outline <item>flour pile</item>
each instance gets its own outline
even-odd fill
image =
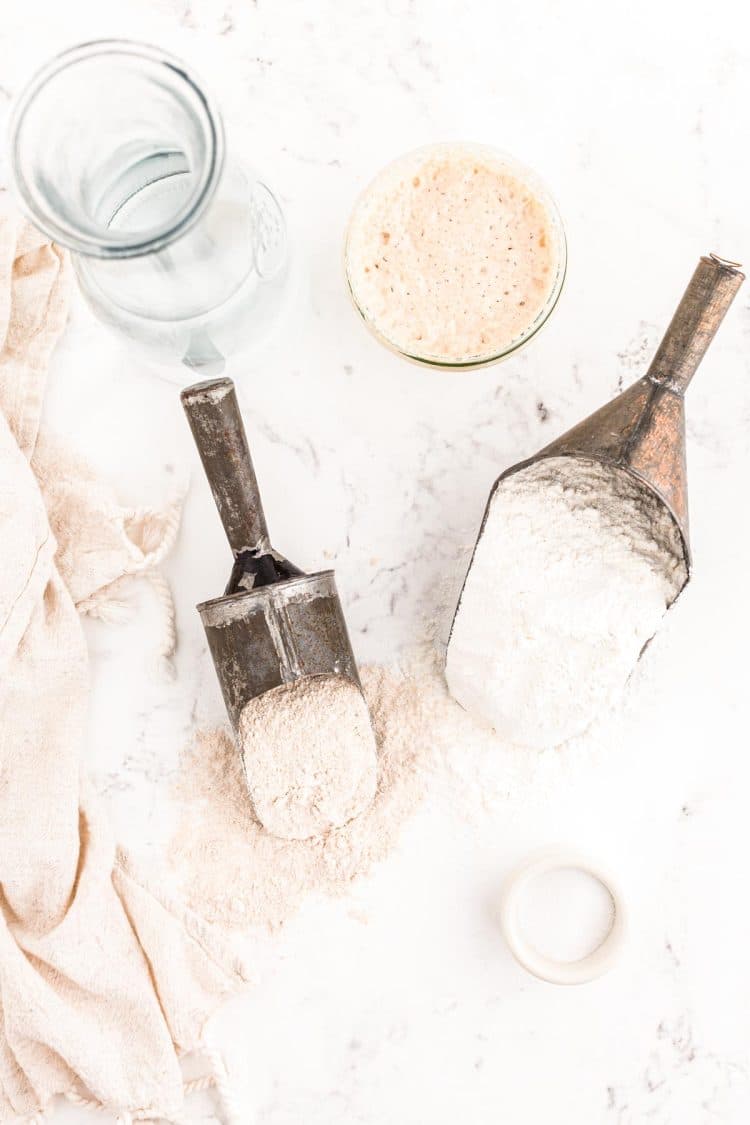
[[[300,679],[267,692],[251,700],[241,712],[239,738],[246,778],[256,817],[270,834],[292,840],[310,838],[345,825],[371,804],[377,785],[377,751],[367,706],[357,685],[347,677],[331,675]]]
[[[248,796],[239,753],[226,727],[202,733],[184,762],[175,794],[181,805],[180,823],[170,846],[170,862],[188,902],[201,905],[204,917],[227,927],[245,929],[256,924],[277,928],[296,910],[305,894],[318,891],[336,895],[344,893],[354,878],[365,873],[395,847],[403,824],[418,805],[425,791],[432,746],[425,733],[429,730],[429,696],[422,693],[420,682],[397,671],[381,668],[364,668],[361,673],[364,693],[370,711],[377,745],[377,788],[370,806],[348,824],[311,839],[283,839],[266,831],[254,814]]]
[[[374,802],[347,826],[309,840],[285,840],[266,832],[253,814],[236,746],[227,727],[204,731],[183,759],[175,794],[179,804],[178,827],[169,845],[170,865],[185,899],[205,917],[229,929],[247,930],[255,926],[280,927],[298,908],[307,894],[343,895],[396,847],[403,829],[427,795],[447,826],[457,819],[472,824],[479,816],[502,817],[526,824],[530,807],[545,807],[578,785],[578,779],[600,769],[605,746],[607,762],[628,760],[622,739],[627,737],[627,713],[618,711],[618,719],[569,742],[563,755],[553,749],[538,754],[502,741],[491,727],[462,708],[449,693],[438,656],[431,648],[411,655],[403,669],[364,667],[361,677],[376,736],[378,780]],[[641,666],[636,689],[627,702],[639,713],[650,698],[651,682]]]
[[[561,744],[586,729],[597,715],[615,700],[665,612],[686,581],[687,571],[677,527],[664,506],[644,487],[622,471],[576,458],[549,458],[511,475],[496,488],[459,604],[447,653],[446,676],[452,694],[461,705],[490,724],[501,737],[519,745],[542,749]]]

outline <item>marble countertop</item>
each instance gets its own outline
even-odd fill
[[[306,281],[285,336],[235,372],[275,542],[304,566],[335,565],[357,655],[361,661],[393,660],[426,635],[478,524],[491,481],[640,375],[701,253],[748,259],[750,20],[737,1],[695,10],[673,1],[615,7],[578,0],[510,5],[409,0],[254,0],[130,0],[116,5],[29,0],[2,8],[0,114],[36,64],[73,42],[114,34],[153,41],[193,62],[224,108],[230,145],[263,169],[288,211]],[[261,959],[258,984],[217,1018],[215,1032],[252,1125],[492,1125],[629,1125],[636,1122],[739,1125],[750,1120],[750,986],[745,858],[750,852],[747,669],[750,441],[750,285],[744,286],[689,396],[688,443],[694,579],[650,651],[635,705],[585,767],[563,764],[550,793],[516,794],[476,818],[453,817],[445,803],[429,803],[409,824],[396,852],[343,901],[310,901]],[[355,194],[387,159],[420,143],[453,138],[492,142],[539,170],[557,198],[569,236],[570,274],[558,310],[537,342],[503,365],[476,373],[436,373],[407,365],[368,337],[346,300],[339,259],[343,226]],[[177,600],[180,648],[176,683],[157,682],[143,657],[159,630],[156,607],[144,589],[135,620],[122,628],[88,625],[94,684],[89,762],[123,839],[146,844],[159,833],[160,792],[196,722],[221,717],[221,703],[194,604],[224,586],[228,553],[171,384],[156,377],[99,326],[78,300],[54,365],[48,417],[133,502],[156,503],[193,473],[180,540],[168,567]],[[529,850],[558,840],[573,844],[620,873],[633,917],[627,956],[612,974],[582,988],[557,988],[531,978],[513,961],[497,928],[496,902],[504,876]],[[191,1109],[196,1120],[214,1120],[208,1098]],[[84,1125],[87,1113],[66,1107],[59,1120]]]

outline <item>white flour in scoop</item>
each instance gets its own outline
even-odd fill
[[[626,473],[576,458],[547,458],[510,476],[496,489],[461,597],[447,653],[446,676],[452,696],[466,709],[489,723],[504,740],[541,750],[558,745],[587,729],[594,718],[617,698],[643,649],[686,580],[686,566],[676,525],[662,503]]]
[[[242,711],[239,726],[239,740],[248,787],[256,815],[267,832],[288,839],[305,839],[342,826],[362,812],[372,801],[376,789],[377,751],[367,706],[357,685],[345,676],[328,675],[304,678],[268,691],[250,701]]]

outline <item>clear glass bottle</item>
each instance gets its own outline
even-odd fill
[[[220,112],[189,67],[159,49],[133,42],[106,40],[78,46],[58,56],[38,72],[17,101],[10,125],[11,164],[20,203],[33,222],[54,240],[71,249],[80,286],[96,316],[163,363],[177,362],[210,375],[222,371],[226,358],[249,346],[280,314],[288,282],[288,251],[285,221],[278,203],[257,173],[226,157]]]

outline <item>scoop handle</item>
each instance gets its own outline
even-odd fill
[[[712,254],[701,258],[652,361],[647,376],[654,382],[680,395],[684,393],[716,333],[745,276],[736,264]]]
[[[233,381],[227,377],[194,384],[181,392],[181,400],[228,540],[235,555],[243,551],[265,553],[269,548],[269,537],[258,486]]]

